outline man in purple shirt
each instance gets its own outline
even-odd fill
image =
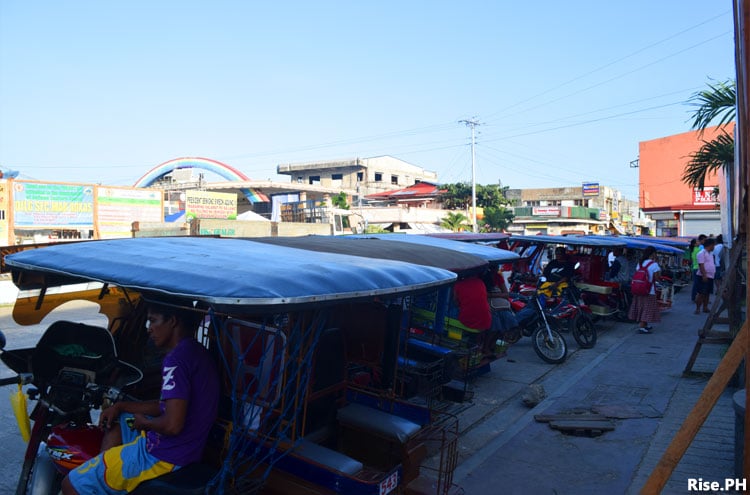
[[[153,304],[148,307],[147,322],[148,333],[157,347],[168,351],[162,366],[163,379],[160,399],[156,401],[133,402],[121,401],[102,411],[99,422],[106,430],[101,453],[69,473],[62,483],[63,495],[98,493],[107,494],[123,494],[132,491],[142,482],[173,471],[191,463],[200,461],[211,426],[217,416],[219,393],[219,379],[215,364],[209,353],[193,336],[201,315],[170,306]],[[120,428],[113,427],[119,421]]]

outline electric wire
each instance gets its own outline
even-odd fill
[[[343,146],[389,140],[443,132],[453,132],[456,126],[454,121],[371,135],[288,148],[270,150],[251,153],[229,155],[222,158],[223,161],[265,157],[334,148]],[[571,84],[651,49],[688,32],[724,16],[731,11],[726,11],[632,52],[524,100],[517,102],[489,115],[493,117]],[[476,143],[487,143],[559,130],[627,116],[678,104],[673,102],[665,104],[578,122],[532,131],[499,136],[488,133]],[[586,87],[544,103],[523,110],[527,112],[603,85],[654,65],[726,35],[727,31],[715,36],[608,79]],[[395,153],[389,149],[387,153],[382,153],[383,147],[373,148],[377,154],[388,154],[411,155],[437,151],[464,148],[467,144],[446,144],[444,140],[404,144],[394,147]],[[581,113],[551,121],[531,124],[527,127],[538,127],[601,111],[601,109]],[[85,170],[92,167],[58,164],[50,166],[32,166],[36,169],[62,168]],[[96,168],[116,169],[135,168],[133,164],[126,165],[109,165],[105,167],[97,164]],[[650,97],[636,101],[647,101],[659,97]],[[609,108],[616,108],[629,104],[621,104]]]
[[[614,60],[590,71],[559,84],[554,87],[539,93],[519,102],[513,104],[486,117],[488,119],[503,112],[545,95],[579,80],[601,71],[636,55],[644,52],[654,47],[662,44],[679,36],[727,15],[732,13],[730,9],[717,15],[660,40],[639,49],[629,54]]]

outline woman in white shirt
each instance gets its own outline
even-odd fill
[[[642,266],[648,271],[649,279],[651,283],[649,295],[633,295],[633,299],[630,306],[628,314],[629,319],[634,320],[639,322],[638,333],[647,334],[652,333],[652,327],[650,323],[660,322],[660,310],[657,299],[654,285],[660,278],[660,273],[661,269],[656,261],[656,249],[652,246],[648,246],[644,251],[642,259],[636,270]]]

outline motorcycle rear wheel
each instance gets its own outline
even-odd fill
[[[570,330],[573,336],[580,348],[587,349],[593,348],[597,341],[597,331],[591,318],[584,314],[579,313],[570,321]]]
[[[550,364],[559,364],[565,361],[567,354],[567,343],[561,334],[555,330],[551,330],[551,339],[547,339],[547,330],[543,325],[536,330],[532,336],[532,342],[534,350],[541,359]]]

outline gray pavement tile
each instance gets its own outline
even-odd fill
[[[494,447],[478,446],[474,456],[467,456],[464,471],[458,470],[459,484],[466,487],[466,493],[495,493],[501,478],[504,493],[573,493],[577,494],[619,493],[638,494],[703,391],[708,379],[707,374],[683,376],[682,372],[694,347],[698,331],[704,320],[679,311],[681,301],[676,297],[674,306],[653,335],[643,336],[632,333],[627,325],[614,325],[599,335],[604,346],[597,363],[585,364],[590,355],[578,352],[570,356],[571,367],[587,364],[584,371],[564,373],[563,367],[542,375],[535,382],[544,384],[551,396],[536,408],[546,413],[591,406],[597,404],[626,406],[647,405],[658,411],[661,418],[617,419],[615,430],[595,438],[578,438],[548,431],[529,421],[514,424],[493,439]],[[687,479],[697,477],[723,479],[734,475],[734,415],[730,390],[723,394],[664,488],[663,494],[687,494]],[[712,372],[725,353],[726,346],[704,345],[694,368]],[[602,480],[596,483],[578,480],[580,465],[585,465],[590,477]],[[494,414],[507,420],[512,418],[501,409],[512,403],[512,398]],[[523,377],[531,383],[538,368]],[[544,473],[539,471],[538,465],[545,465]]]

